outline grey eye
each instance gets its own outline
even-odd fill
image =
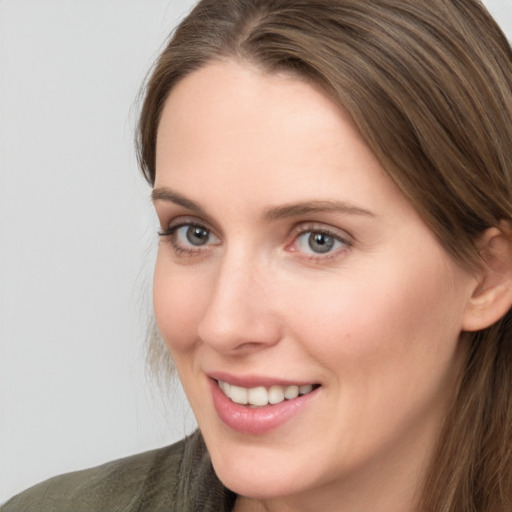
[[[350,245],[348,242],[338,237],[327,232],[319,231],[305,231],[297,237],[297,246],[299,250],[305,253],[321,255],[326,254],[343,247]]]
[[[191,244],[195,246],[202,246],[209,242],[210,235],[210,231],[204,227],[198,226],[185,226],[180,229],[185,230],[186,240]]]
[[[317,233],[311,232],[308,237],[308,244],[313,252],[322,254],[331,251],[335,244],[335,238],[325,233]]]

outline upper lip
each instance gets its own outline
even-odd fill
[[[309,380],[290,380],[276,377],[253,375],[234,375],[219,371],[219,372],[214,371],[207,373],[208,377],[220,381],[218,380],[237,386],[247,388],[252,388],[262,386],[267,388],[273,385],[279,385],[285,387],[295,385],[299,386],[311,384],[316,384],[316,382]]]

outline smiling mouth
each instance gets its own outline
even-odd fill
[[[300,396],[306,395],[319,387],[319,384],[297,385],[282,386],[280,385],[273,385],[268,388],[263,386],[251,388],[246,388],[237,386],[217,379],[217,384],[224,394],[228,398],[235,403],[252,407],[261,407],[278,404],[286,400],[292,400]]]

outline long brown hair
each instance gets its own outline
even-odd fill
[[[448,252],[457,262],[472,271],[483,263],[475,247],[475,238],[489,227],[512,221],[512,50],[500,29],[478,0],[202,0],[179,26],[158,60],[147,83],[137,138],[140,166],[148,182],[154,184],[156,137],[161,112],[167,96],[179,80],[213,60],[236,59],[254,64],[266,72],[289,72],[316,83],[348,112],[380,162]],[[512,508],[512,317],[510,313],[486,330],[468,334],[470,351],[425,484],[421,506],[423,512],[510,512]]]

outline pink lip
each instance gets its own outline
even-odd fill
[[[248,388],[263,386],[268,388],[273,385],[287,386],[294,385],[300,386],[314,383],[307,381],[291,381],[278,378],[266,377],[253,375],[243,376],[237,376],[221,372],[212,372],[207,374],[211,379],[219,380],[238,386]]]
[[[271,431],[279,427],[300,413],[309,402],[317,396],[318,388],[309,393],[290,400],[286,400],[278,404],[255,408],[253,408],[235,403],[226,396],[219,387],[216,380],[210,377],[209,381],[213,399],[213,403],[217,413],[222,422],[233,430],[243,434],[260,435]],[[237,385],[235,381],[231,378],[224,381]],[[260,378],[257,385],[263,385],[267,386],[271,384],[263,384]],[[254,387],[256,386],[246,384],[242,387]],[[278,384],[274,380],[272,384]]]

